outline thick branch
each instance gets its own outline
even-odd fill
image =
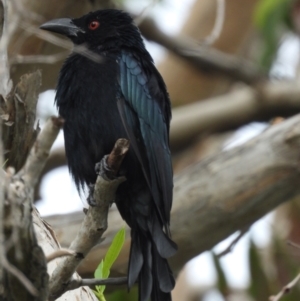
[[[5,159],[8,160],[8,165],[13,167],[18,171],[24,164],[30,149],[32,146],[36,138],[39,131],[39,125],[35,126],[36,108],[40,86],[41,86],[41,73],[39,70],[32,73],[23,75],[19,82],[10,94],[5,98],[0,98],[0,117],[3,121],[3,136],[4,146],[6,153]]]
[[[89,208],[83,221],[75,240],[71,243],[70,250],[74,250],[76,252],[76,256],[69,256],[63,259],[52,274],[50,282],[50,296],[49,300],[54,300],[64,293],[68,289],[67,286],[73,274],[80,263],[86,256],[91,249],[99,242],[103,234],[107,228],[107,218],[109,209],[115,197],[116,188],[126,179],[124,177],[116,178],[115,177],[119,167],[129,149],[129,142],[125,139],[119,139],[116,144],[110,155],[103,159],[102,164],[107,164],[108,168],[108,172],[103,173],[104,169],[100,170],[95,186],[93,196],[95,202],[95,206]],[[115,176],[111,179],[111,175]]]
[[[181,147],[200,134],[204,132],[210,132],[223,131],[234,128],[255,120],[262,120],[267,121],[276,116],[288,116],[296,114],[300,109],[300,101],[299,103],[300,91],[298,82],[267,82],[262,84],[256,89],[247,86],[235,90],[224,95],[180,107],[174,109],[171,124],[170,142],[173,149]]]
[[[238,88],[226,94],[183,106],[174,108],[172,114],[170,137],[170,144],[172,149],[175,150],[182,148],[200,135],[204,133],[218,132],[233,129],[252,121],[268,121],[277,116],[290,116],[296,114],[300,111],[300,85],[296,82],[265,82],[255,89],[248,86]],[[63,148],[55,150],[51,153],[46,165],[43,175],[55,168],[66,164],[65,152]]]
[[[299,149],[300,145],[300,115],[273,126],[258,137],[239,147],[218,154],[193,166],[175,177],[174,202],[171,219],[172,238],[179,244],[179,252],[170,261],[174,270],[179,271],[186,262],[203,251],[211,249],[215,245],[233,233],[247,227],[282,203],[290,200],[300,195]],[[87,260],[83,262],[78,271],[84,274],[91,273],[104,256],[112,238],[124,223],[116,209],[109,216],[109,227],[106,233],[106,240],[91,251]],[[60,234],[59,239],[64,245],[69,241],[65,239],[76,229],[67,222],[72,219],[72,215],[58,218],[63,222],[63,226],[59,226],[59,220],[51,218],[47,219]],[[128,237],[123,251],[114,266],[116,272],[122,273],[126,272],[130,242]]]
[[[152,19],[146,18],[140,25],[141,31],[146,38],[155,42],[163,46],[191,64],[202,72],[217,74],[232,78],[236,80],[244,82],[248,84],[254,84],[267,77],[266,75],[260,72],[257,66],[250,62],[244,59],[240,59],[207,46],[200,46],[190,39],[186,38],[176,38],[168,36],[160,30]]]
[[[11,176],[7,173],[5,189],[6,204],[4,214],[4,227],[6,252],[0,253],[2,262],[6,271],[5,282],[3,286],[5,290],[0,292],[0,296],[6,300],[15,300],[46,301],[48,294],[48,278],[46,262],[43,251],[37,241],[33,226],[32,215],[32,204],[34,187],[44,166],[46,160],[51,147],[62,125],[62,120],[53,118],[48,121],[40,134],[31,150],[24,167],[15,175]]]
[[[59,131],[63,124],[63,119],[54,117],[52,117],[46,124],[37,139],[29,154],[24,167],[21,172],[23,175],[23,179],[27,185],[33,189],[38,181],[42,171],[43,170],[51,148],[57,136]]]

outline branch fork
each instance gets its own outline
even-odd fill
[[[76,270],[81,261],[85,258],[88,253],[100,240],[107,227],[107,220],[109,209],[115,198],[115,193],[119,185],[127,179],[124,177],[117,177],[120,166],[125,156],[129,149],[129,141],[125,139],[119,139],[116,143],[111,153],[103,158],[101,164],[96,166],[100,169],[93,191],[92,196],[88,197],[92,205],[88,208],[80,229],[76,237],[69,248],[70,250],[75,252],[76,256],[69,256],[62,259],[54,271],[50,280],[50,292],[49,301],[56,299],[69,289],[70,283],[72,283],[72,276]]]

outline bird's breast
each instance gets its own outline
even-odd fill
[[[125,130],[118,112],[117,104],[118,82],[117,84],[118,68],[117,59],[104,57],[102,63],[95,63],[89,59],[78,57],[70,57],[66,62],[61,71],[57,88],[56,100],[60,115],[65,119],[64,130],[66,154],[68,159],[70,170],[76,180],[77,177],[80,182],[84,182],[91,183],[96,177],[94,169],[95,163],[101,160],[104,155],[109,153],[117,139],[127,137]]]

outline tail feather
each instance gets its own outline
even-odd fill
[[[155,275],[159,280],[159,287],[161,291],[167,293],[171,292],[175,285],[175,281],[171,270],[166,259],[160,257],[158,253],[155,254],[156,250],[154,250],[154,253],[153,258],[155,258],[155,262],[154,266],[155,270]]]
[[[135,282],[136,282],[142,268],[144,260],[144,257],[142,251],[140,237],[135,230],[131,230],[131,238],[132,242],[131,244],[129,260],[128,277],[128,286],[130,289]]]
[[[138,279],[139,289],[139,301],[148,301],[151,294],[151,301],[172,301],[171,292],[175,285],[175,281],[170,268],[166,259],[162,257],[155,242],[150,237],[149,232],[147,236],[143,233],[136,230],[132,232],[132,239],[128,275],[128,283],[129,289]]]
[[[151,300],[154,301],[172,301],[171,294],[172,293],[168,293],[162,292],[159,288],[159,280],[157,279],[156,278],[153,282],[153,287],[151,295]]]
[[[142,250],[144,259],[144,263],[139,276],[139,300],[147,301],[150,297],[153,285],[152,264],[151,244],[151,240],[145,240],[144,242],[143,240]]]
[[[158,218],[155,216],[150,220],[149,218],[148,225],[149,230],[151,233],[152,239],[154,242],[156,246],[158,252],[161,257],[166,258],[172,257],[177,251],[177,246],[163,231],[159,221],[158,222]]]

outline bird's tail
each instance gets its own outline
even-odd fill
[[[167,237],[160,227],[160,229],[146,233],[140,230],[132,230],[131,235],[132,240],[131,245],[128,274],[128,283],[129,289],[137,280],[139,288],[139,301],[148,301],[151,295],[151,301],[172,301],[171,292],[174,287],[175,283],[173,275],[166,258],[175,254],[177,247],[175,243]]]

